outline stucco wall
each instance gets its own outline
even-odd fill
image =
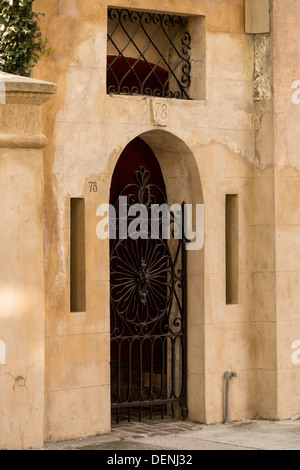
[[[1,209],[0,250],[0,339],[1,343],[0,366],[0,449],[21,449],[41,446],[43,442],[44,414],[44,373],[45,345],[44,341],[45,321],[44,293],[43,208],[43,156],[42,149],[48,141],[41,131],[41,105],[55,92],[55,85],[18,77],[0,72],[1,87],[4,92],[1,98],[0,111],[0,187]]]
[[[234,369],[239,376],[231,382],[231,419],[257,416],[267,418],[296,416],[299,411],[299,397],[295,392],[299,369],[292,361],[292,344],[300,338],[297,279],[298,241],[299,225],[297,203],[298,180],[297,131],[297,107],[292,100],[292,82],[298,80],[297,9],[280,0],[272,1],[272,35],[244,35],[244,1],[183,1],[181,2],[125,1],[123,7],[170,11],[176,13],[206,16],[206,100],[185,102],[170,99],[168,121],[163,129],[171,147],[175,137],[185,144],[197,166],[202,189],[198,195],[196,182],[192,183],[191,202],[205,201],[205,248],[199,256],[203,269],[195,269],[190,258],[189,308],[192,318],[189,330],[188,384],[190,418],[210,423],[222,421],[224,416],[224,371]],[[96,238],[96,207],[108,199],[111,175],[118,157],[128,142],[136,136],[161,129],[152,120],[150,98],[106,96],[106,2],[91,1],[57,1],[35,0],[35,9],[47,13],[41,25],[53,51],[35,68],[35,76],[58,84],[58,95],[46,106],[44,128],[50,142],[45,152],[46,223],[45,230],[46,316],[46,388],[45,439],[60,439],[108,431],[110,426],[109,410],[110,390],[109,357],[109,247]],[[69,197],[86,198],[87,310],[86,314],[70,314],[69,298]],[[225,305],[225,194],[239,194],[239,305]],[[162,154],[166,175],[172,180],[172,158],[179,158],[177,148]],[[89,181],[98,181],[98,193],[89,193]],[[149,140],[160,151],[156,139]]]
[[[278,378],[278,416],[284,419],[292,417],[298,418],[300,414],[299,382],[300,368],[299,354],[300,324],[299,293],[300,246],[299,237],[300,224],[299,203],[299,196],[300,192],[299,123],[300,110],[298,97],[300,69],[299,28],[299,16],[300,2],[296,1],[286,9],[287,5],[284,1],[278,0],[274,2],[273,31],[274,55],[274,91],[275,181],[275,230],[276,252],[276,301],[277,339],[278,345],[277,356]]]
[[[0,409],[0,448],[36,448],[45,441],[75,438],[110,431],[110,326],[109,243],[96,238],[97,206],[108,202],[112,174],[116,163],[125,146],[138,135],[145,140],[156,154],[163,173],[170,203],[184,201],[205,206],[205,241],[203,250],[188,252],[187,388],[189,417],[200,422],[217,423],[224,420],[224,372],[232,369],[238,374],[230,383],[230,420],[259,417],[287,419],[300,417],[300,405],[297,387],[300,372],[299,245],[300,215],[298,205],[300,178],[298,115],[300,103],[300,62],[298,43],[300,0],[288,4],[283,0],[270,1],[271,33],[245,34],[244,0],[180,1],[124,1],[123,7],[201,16],[207,32],[197,35],[197,41],[203,40],[204,47],[197,47],[205,66],[200,68],[205,75],[197,88],[203,99],[186,101],[135,96],[106,95],[106,60],[107,2],[91,0],[35,0],[35,9],[47,13],[40,23],[53,51],[35,67],[35,77],[57,84],[57,94],[40,108],[56,90],[53,84],[0,75],[0,84],[7,83],[6,104],[0,104],[0,149],[2,216],[0,235],[1,284],[0,343],[0,383],[2,394]],[[72,197],[85,198],[86,288],[86,312],[72,313],[70,306],[70,201]],[[226,305],[226,249],[225,202],[227,194],[237,194],[239,199],[238,222],[238,304]],[[157,120],[152,111],[163,104],[167,105],[167,116]],[[43,133],[41,127],[43,109]]]
[[[45,153],[46,209],[46,412],[45,439],[58,439],[109,431],[109,413],[110,389],[109,356],[109,271],[108,246],[96,238],[96,207],[108,199],[111,175],[118,157],[128,142],[138,135],[159,129],[151,119],[151,98],[106,96],[106,2],[90,1],[54,1],[36,0],[35,9],[46,13],[41,26],[53,51],[35,70],[35,75],[56,82],[58,86],[57,96],[47,107],[44,132],[53,136]],[[252,85],[254,54],[254,39],[244,34],[244,1],[206,1],[169,2],[147,1],[124,2],[125,7],[147,9],[206,16],[206,69],[206,100],[188,102],[169,100],[169,116],[164,131],[178,138],[187,146],[197,166],[202,186],[205,209],[205,247],[202,253],[189,256],[204,258],[204,269],[190,268],[189,299],[190,324],[188,338],[189,350],[188,392],[190,417],[207,423],[220,422],[224,419],[224,371],[234,369],[239,377],[231,386],[231,419],[238,419],[255,416],[256,354],[256,335],[255,308],[253,294],[255,263],[253,256],[254,211],[253,198],[255,183],[253,164],[255,160]],[[68,295],[69,283],[69,197],[84,197],[86,201],[87,238],[86,242],[87,264],[87,313],[71,315]],[[225,305],[225,198],[227,194],[239,194],[240,301],[238,305]],[[89,181],[98,181],[98,193],[89,193]],[[200,190],[193,186],[193,202],[201,202]],[[169,173],[172,174],[172,159],[169,158]],[[170,147],[174,137],[169,137]]]
[[[300,417],[300,403],[297,388],[300,373],[299,244],[300,215],[298,205],[300,178],[298,115],[300,103],[300,62],[298,43],[300,0],[288,3],[284,0],[270,0],[270,33],[245,34],[244,0],[179,1],[137,0],[123,2],[123,7],[202,16],[207,34],[197,36],[197,41],[206,40],[199,61],[205,61],[206,74],[197,89],[204,99],[187,101],[136,96],[110,96],[106,94],[107,1],[94,0],[34,0],[35,9],[46,13],[40,24],[52,50],[34,70],[34,77],[57,84],[57,94],[41,108],[55,89],[54,85],[8,77],[7,102],[0,105],[0,191],[3,204],[3,221],[0,236],[1,283],[0,344],[0,383],[3,398],[0,407],[0,448],[38,447],[44,441],[74,438],[110,431],[110,326],[109,243],[96,238],[97,206],[108,202],[111,179],[118,158],[128,143],[138,135],[148,143],[156,155],[162,169],[170,203],[184,201],[205,206],[205,241],[203,250],[188,253],[187,387],[189,418],[202,422],[216,423],[224,421],[224,372],[232,369],[238,374],[230,383],[230,419],[258,418],[287,419]],[[85,198],[86,288],[86,312],[72,313],[70,306],[70,198]],[[238,304],[226,305],[226,249],[225,202],[227,194],[238,194]],[[167,117],[157,120],[152,112],[163,104],[167,104]],[[110,6],[120,6],[120,2],[109,2]],[[40,129],[43,109],[43,133]]]

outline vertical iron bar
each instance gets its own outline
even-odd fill
[[[185,364],[184,355],[186,354],[184,342],[184,336],[181,336],[180,339],[181,352],[182,362],[181,366],[182,381],[181,386],[180,397],[184,397],[183,398],[186,396],[185,391],[186,386],[185,373]]]
[[[183,390],[182,415],[183,418],[186,419],[188,414],[187,403],[187,271],[187,260],[186,243],[187,241],[183,229],[182,244],[182,317],[183,337],[182,360],[182,364],[183,368],[182,372]],[[185,201],[182,204],[182,226],[184,230],[185,216]]]
[[[149,399],[153,398],[153,361],[153,345],[154,341],[151,337],[150,342],[150,373],[149,390]]]
[[[132,340],[129,339],[129,344],[128,342],[129,347],[128,362],[128,401],[131,401],[132,399]]]
[[[121,356],[120,352],[121,348],[121,344],[118,340],[117,345],[118,350],[117,353],[117,402],[121,403]]]
[[[171,392],[171,398],[175,397],[175,386],[176,388],[175,379],[175,372],[176,368],[175,355],[175,340],[173,336],[172,341],[172,371]]]
[[[161,375],[161,394],[160,398],[163,399],[165,396],[164,390],[165,388],[165,341],[163,337],[162,340],[162,355],[161,362],[162,360]]]
[[[142,349],[143,343],[140,339],[139,356],[139,400],[143,400],[143,368],[142,353]]]

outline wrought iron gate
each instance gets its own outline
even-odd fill
[[[121,413],[126,413],[126,418],[131,419],[133,409],[137,410],[140,420],[142,416],[142,410],[148,410],[151,419],[153,411],[159,411],[162,419],[166,413],[174,415],[174,409],[181,409],[183,417],[187,416],[186,401],[186,259],[185,240],[183,236],[178,237],[178,225],[183,226],[183,204],[180,211],[180,221],[170,210],[171,239],[166,239],[150,236],[151,232],[150,220],[143,221],[148,227],[149,238],[137,239],[129,238],[111,240],[110,255],[111,301],[111,401],[112,412],[118,421]],[[143,166],[135,172],[135,184],[129,184],[120,192],[114,204],[117,216],[115,222],[119,231],[121,223],[119,218],[118,205],[119,197],[126,194],[128,207],[137,203],[147,206],[150,216],[150,208],[157,200],[157,196],[167,204],[166,197],[158,187],[148,183],[150,174]],[[163,220],[159,217],[158,227],[161,235]],[[133,219],[128,216],[128,226]]]

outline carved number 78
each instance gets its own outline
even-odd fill
[[[166,120],[168,117],[168,108],[166,104],[157,103],[156,106],[156,111],[155,118],[158,119]]]
[[[97,182],[93,181],[94,182],[89,182],[90,188],[90,192],[96,192],[98,191]]]

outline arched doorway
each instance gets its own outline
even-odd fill
[[[186,263],[185,240],[177,231],[178,220],[182,223],[181,203],[177,205],[178,212],[176,217],[172,210],[168,212],[170,226],[170,240],[163,230],[162,213],[157,216],[155,230],[153,230],[153,214],[151,210],[154,204],[164,207],[168,211],[166,189],[161,169],[157,159],[150,146],[138,137],[128,144],[122,153],[117,163],[113,174],[110,195],[110,203],[116,209],[111,220],[116,229],[117,237],[110,240],[111,346],[111,401],[112,413],[116,415],[117,421],[122,416],[130,419],[133,412],[137,412],[140,420],[144,412],[151,418],[153,412],[158,411],[163,418],[166,413],[182,412],[186,416],[186,314],[185,281]],[[120,196],[126,199],[126,212],[131,214],[130,210],[137,204],[142,204],[146,211],[138,214],[139,224],[134,214],[124,219],[124,210],[120,206]],[[124,234],[124,230],[130,232],[131,223],[138,229],[134,236]]]

